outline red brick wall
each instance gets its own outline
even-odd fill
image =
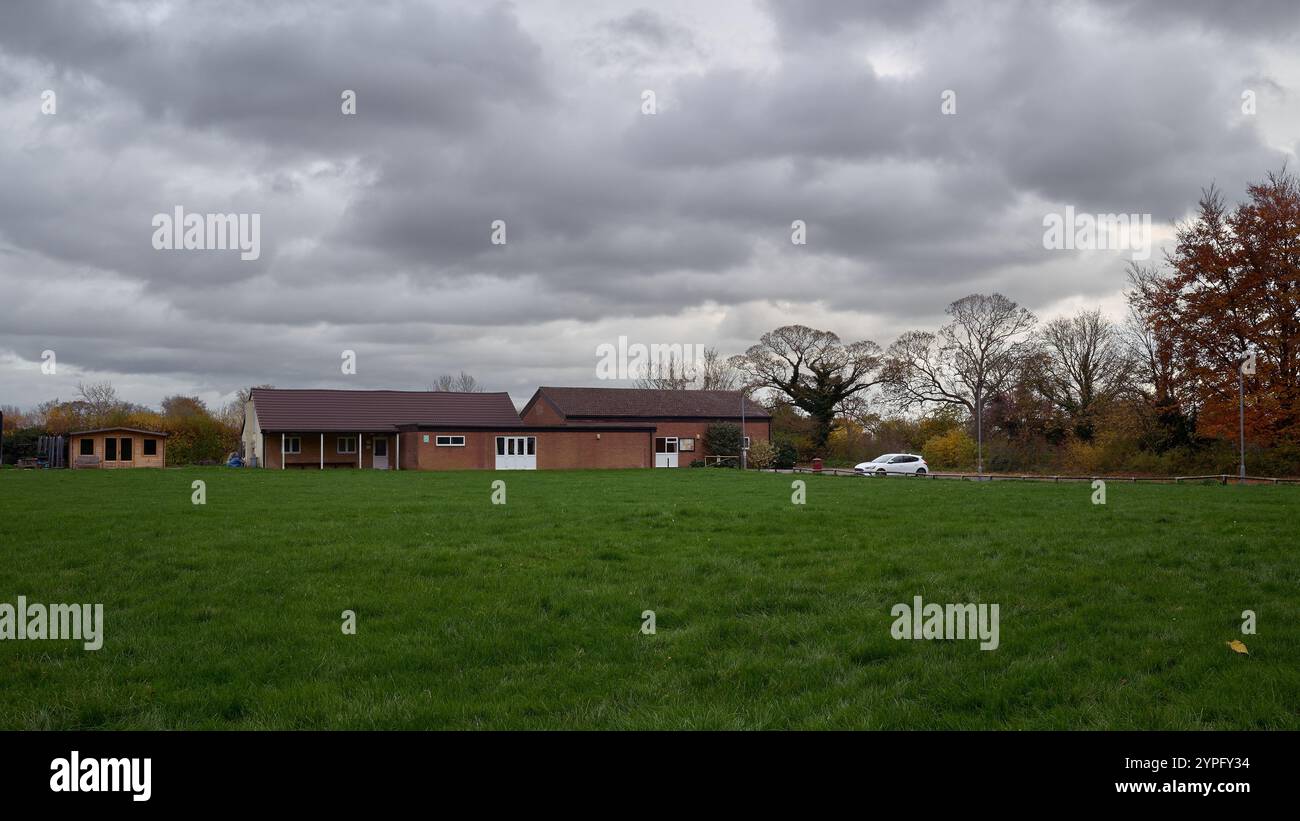
[[[555,410],[553,406],[544,398],[539,397],[537,401],[528,409],[526,414],[521,417],[525,424],[532,425],[542,425],[563,424],[565,421],[563,416]]]
[[[679,451],[678,467],[688,467],[691,461],[704,458],[709,454],[704,446],[703,437],[712,421],[707,420],[681,421],[657,422],[654,437],[692,437],[696,440],[694,452]],[[751,438],[751,444],[756,441],[769,439],[769,419],[758,421],[745,420],[745,434]]]
[[[537,469],[637,468],[652,466],[650,433],[646,432],[561,430],[512,432],[506,431],[434,431],[403,434],[403,469],[437,470],[494,469],[496,437],[500,435],[536,436]],[[465,447],[436,446],[437,435],[462,435],[467,438]]]
[[[534,433],[537,437],[538,469],[625,468],[643,468],[653,466],[651,434],[649,432],[627,431],[612,431],[557,430]]]
[[[495,433],[479,431],[430,431],[403,434],[402,449],[403,469],[439,470],[492,469],[495,464]],[[437,446],[438,435],[457,435],[465,437],[466,446]]]

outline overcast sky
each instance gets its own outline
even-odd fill
[[[596,346],[613,341],[706,344],[737,354],[774,326],[798,322],[887,346],[901,330],[937,327],[946,303],[972,292],[1000,291],[1044,317],[1095,305],[1120,312],[1128,251],[1043,249],[1045,213],[1151,213],[1158,244],[1212,181],[1230,198],[1300,152],[1300,5],[1292,1],[1137,3],[737,0],[630,2],[103,3],[6,1],[0,20],[0,403],[28,408],[47,398],[73,398],[77,381],[111,380],[127,400],[154,405],[168,393],[195,394],[216,405],[242,386],[427,388],[439,374],[464,370],[522,402],[538,384],[596,384]],[[179,206],[187,212],[261,214],[261,257],[244,262],[237,251],[155,251],[153,217]],[[342,375],[342,350],[357,352],[357,375]],[[791,243],[792,221],[806,221],[807,245]],[[505,220],[507,244],[491,244],[491,223]],[[40,372],[45,349],[57,354],[57,374]],[[343,90],[356,91],[356,114],[341,112]],[[643,114],[643,91],[654,91],[657,113]],[[944,91],[955,93],[956,114],[943,113]],[[42,112],[45,91],[54,91],[55,113]],[[1253,91],[1255,114],[1243,112],[1243,92]]]

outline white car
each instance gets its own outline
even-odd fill
[[[890,453],[882,455],[871,461],[858,464],[853,468],[858,475],[883,476],[898,474],[905,474],[924,475],[928,473],[928,466],[922,456],[902,453]]]

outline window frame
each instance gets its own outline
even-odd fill
[[[302,441],[301,436],[287,436],[284,440],[284,444],[283,451],[284,455],[301,455],[302,451],[301,445]]]
[[[157,445],[159,440],[151,438],[142,439],[142,456],[147,457],[156,457],[158,453]]]
[[[79,452],[78,456],[95,456],[95,441],[93,437],[84,437],[80,439]],[[89,447],[89,452],[87,452],[87,444]]]
[[[341,455],[357,455],[359,448],[358,436],[354,435],[340,435],[336,437],[336,454]],[[344,449],[344,442],[351,442],[351,450]]]
[[[134,462],[134,437],[120,437],[118,445],[118,462]]]
[[[435,435],[435,447],[466,447],[466,437],[463,435],[454,435],[447,434],[443,435]]]

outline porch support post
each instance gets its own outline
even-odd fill
[[[285,456],[286,434],[282,432],[281,445],[281,464],[282,470],[286,469],[285,468],[285,463],[286,459]]]
[[[358,470],[362,468],[362,444],[363,434],[358,433],[357,438]]]
[[[395,437],[396,442],[395,449],[396,455],[395,470],[400,470],[400,437],[401,433],[399,429]]]
[[[320,435],[320,469],[323,470],[324,458],[324,443],[325,439],[323,431]]]

